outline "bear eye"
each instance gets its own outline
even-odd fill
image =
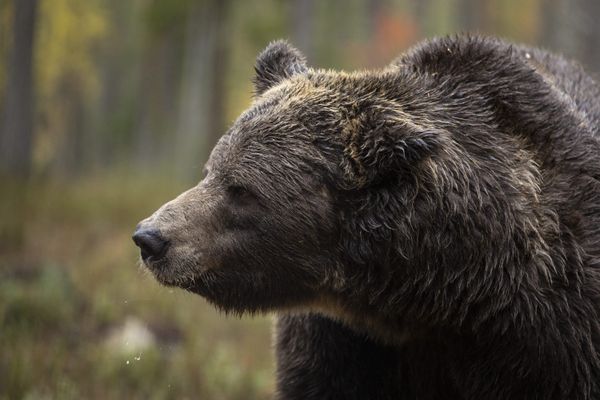
[[[254,193],[247,188],[239,185],[230,185],[227,190],[229,197],[236,201],[246,204],[258,200]]]

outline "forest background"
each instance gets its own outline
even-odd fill
[[[137,252],[129,238],[136,223],[166,201],[199,180],[203,164],[213,145],[241,111],[251,103],[254,58],[271,40],[286,38],[303,51],[312,66],[347,70],[381,67],[423,38],[469,31],[499,36],[519,42],[542,46],[580,61],[594,77],[600,72],[600,2],[591,0],[187,0],[0,0],[0,399],[136,399],[267,399],[273,392],[273,359],[270,347],[270,316],[239,319],[219,315],[199,297],[161,287],[137,267]]]

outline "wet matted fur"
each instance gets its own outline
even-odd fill
[[[207,175],[197,186],[165,205],[140,225],[159,231],[170,246],[163,258],[146,262],[159,281],[200,294],[224,311],[242,314],[276,310],[280,315],[276,333],[277,399],[600,399],[600,231],[600,144],[598,140],[599,88],[578,65],[546,52],[479,37],[459,36],[423,42],[382,70],[351,73],[310,69],[298,51],[283,41],[272,43],[257,59],[255,84],[256,96],[250,109],[242,114],[216,146],[207,165]]]

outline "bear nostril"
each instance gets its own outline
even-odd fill
[[[141,249],[141,256],[144,261],[147,261],[151,256],[155,261],[163,257],[168,247],[168,241],[164,240],[158,231],[153,229],[138,229],[132,237],[133,241]]]

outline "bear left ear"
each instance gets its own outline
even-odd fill
[[[258,96],[281,81],[294,75],[304,73],[308,70],[304,56],[295,48],[285,41],[281,40],[269,44],[266,49],[261,52],[257,58],[255,67],[256,75],[254,80],[255,92]]]

